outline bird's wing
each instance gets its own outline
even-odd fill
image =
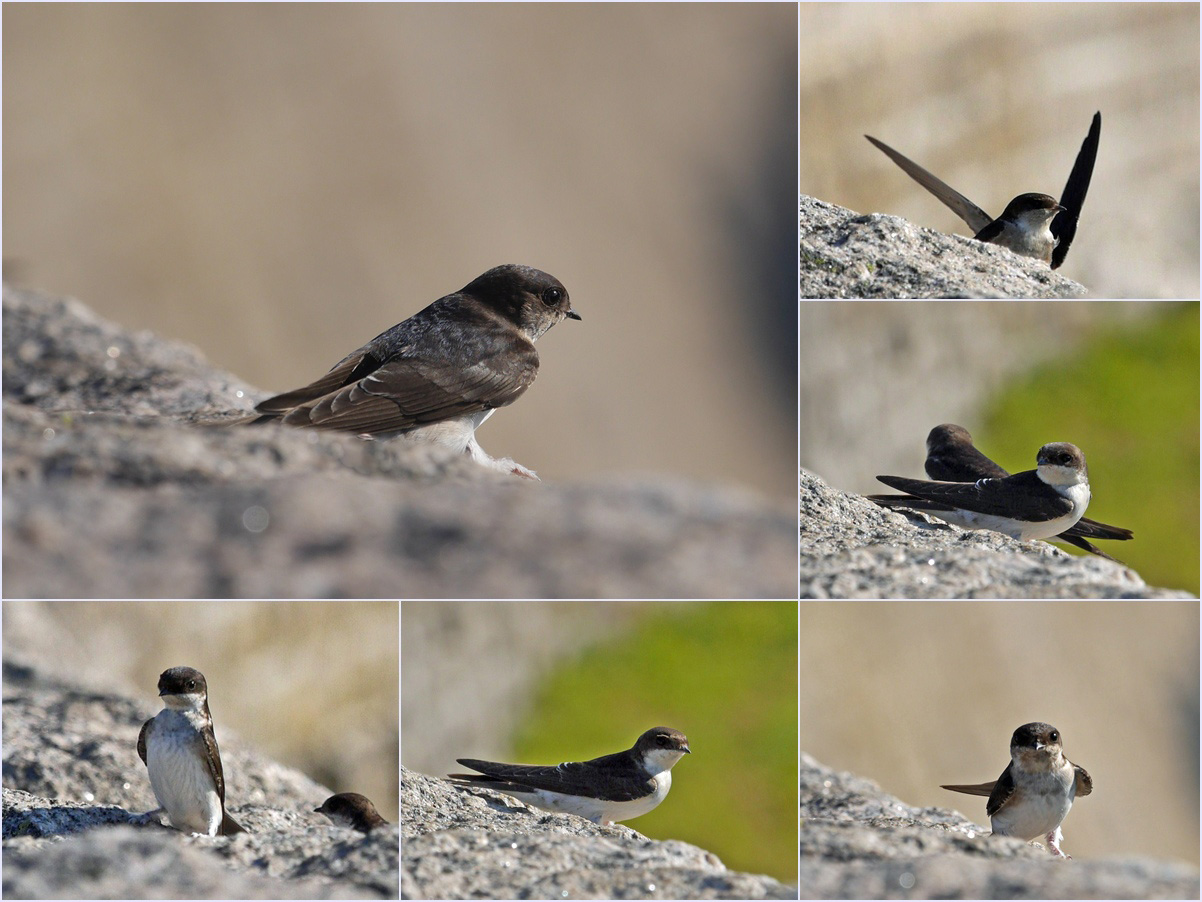
[[[1010,474],[977,449],[973,447],[962,449],[954,455],[936,453],[928,454],[925,463],[925,471],[931,480],[950,482],[972,482],[984,478],[1004,478]]]
[[[1079,217],[1090,183],[1099,144],[1101,120],[1100,111],[1095,113],[1088,133],[1080,149],[1060,200],[1060,204],[1065,208],[1051,221],[1050,230],[1059,242],[1053,252],[1051,268],[1056,269],[1062,264],[1075,235]]]
[[[381,365],[381,361],[375,354],[360,349],[337,364],[324,376],[306,386],[274,396],[257,404],[255,409],[260,413],[269,414],[283,414],[298,406],[317,400],[348,385],[353,384],[376,370]]]
[[[1063,533],[1051,537],[1050,541],[1057,541],[1066,543],[1082,549],[1090,553],[1118,563],[1122,563],[1087,540],[1076,534],[1071,529]]]
[[[996,782],[987,804],[987,816],[992,818],[1005,804],[1015,791],[1016,785],[1009,765]]]
[[[147,760],[146,751],[146,735],[152,719],[150,719],[143,724],[139,733],[137,744],[137,750],[140,758],[145,765]]]
[[[201,730],[206,749],[206,760],[210,762],[210,771],[213,777],[218,795],[224,812],[225,789],[223,771],[220,755],[213,730]]]
[[[987,796],[991,795],[994,789],[996,781],[991,781],[986,783],[966,785],[962,784],[944,785],[940,787],[949,790],[974,795]]]
[[[1089,795],[1092,791],[1092,779],[1086,770],[1078,765],[1074,765],[1076,792],[1076,796],[1084,796]]]
[[[1081,518],[1067,533],[1077,537],[1082,537],[1118,540],[1129,540],[1133,538],[1133,534],[1131,530],[1106,524],[1086,518]]]
[[[475,759],[457,759],[458,763],[481,772],[485,777],[469,774],[450,774],[451,778],[466,784],[506,792],[508,788],[517,791],[545,790],[570,795],[596,796],[609,801],[628,801],[643,797],[655,789],[654,779],[599,770],[590,762],[569,762],[554,766],[535,766],[499,763]]]
[[[898,509],[942,511],[949,511],[955,509],[952,505],[937,502],[933,502],[907,494],[873,494],[865,496],[865,498],[889,509]]]
[[[931,173],[882,142],[870,136],[864,135],[870,142],[888,156],[901,168],[916,181],[939,199],[969,225],[974,233],[979,233],[993,222],[993,218],[972,202]]]
[[[367,433],[384,433],[437,422],[512,404],[529,386],[537,375],[538,355],[531,343],[522,353],[510,355],[504,360],[488,359],[466,367],[435,359],[403,358],[393,359],[358,381],[312,402],[294,408],[282,418],[286,424]]]
[[[1004,479],[982,479],[974,483],[932,482],[893,476],[877,476],[878,480],[890,487],[937,505],[995,516],[1012,516],[1017,502],[1038,492],[1040,505],[1043,509],[1042,520],[1050,520],[1073,512],[1073,502],[1060,495],[1050,497],[1038,488],[1043,485],[1032,470]],[[940,509],[936,507],[919,507],[915,505],[917,509]]]
[[[988,224],[974,235],[974,239],[988,243],[1001,235],[1004,230],[1002,222],[998,220],[994,220]]]

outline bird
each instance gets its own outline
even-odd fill
[[[137,751],[147,770],[153,792],[161,807],[148,817],[164,810],[175,829],[211,837],[246,832],[226,811],[224,774],[207,698],[207,683],[203,674],[191,667],[179,666],[163,671],[158,682],[159,696],[164,700],[165,708],[142,725],[137,742]]]
[[[599,824],[610,824],[640,816],[657,807],[667,795],[672,784],[671,769],[684,755],[691,752],[686,736],[678,730],[666,727],[655,727],[643,733],[631,749],[582,762],[567,762],[552,766],[509,764],[466,758],[457,759],[457,763],[484,774],[449,774],[451,782],[463,788],[484,788],[510,795],[530,805],[551,811],[578,815]]]
[[[989,783],[941,785],[944,789],[967,794],[988,796],[987,811],[995,835],[1014,836],[1029,842],[1042,836],[1046,839],[1048,849],[1055,857],[1070,858],[1058,846],[1063,839],[1061,825],[1076,798],[1089,795],[1093,788],[1092,779],[1086,770],[1068,760],[1063,753],[1061,734],[1055,727],[1043,722],[1032,722],[1015,729],[1010,745],[1011,761],[998,779]]]
[[[536,473],[508,459],[494,459],[481,449],[474,431],[499,408],[513,403],[532,385],[540,365],[534,342],[562,319],[581,320],[561,282],[547,273],[524,265],[508,264],[491,268],[455,293],[444,296],[343,358],[327,374],[303,387],[268,398],[255,406],[256,414],[237,421],[236,425],[255,425],[276,421],[289,426],[345,431],[373,438],[403,436],[412,441],[439,445],[489,468],[537,480]]]
[[[1059,202],[1048,194],[1026,193],[1014,197],[996,220],[978,206],[925,169],[874,137],[865,134],[867,140],[887,155],[904,171],[962,218],[974,231],[974,239],[1003,246],[1019,254],[1043,260],[1056,270],[1063,263],[1076,232],[1079,218],[1091,179],[1100,139],[1101,111],[1095,113],[1086,137],[1082,144]]]

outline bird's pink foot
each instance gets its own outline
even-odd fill
[[[1059,847],[1059,842],[1062,841],[1062,831],[1058,828],[1047,834],[1045,838],[1049,850],[1055,857],[1071,860],[1071,857],[1064,853]]]

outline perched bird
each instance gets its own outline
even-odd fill
[[[475,759],[457,759],[458,763],[484,774],[450,774],[451,781],[462,787],[489,789],[512,796],[530,805],[554,812],[575,814],[599,824],[610,824],[646,814],[663,801],[671,786],[671,768],[682,756],[691,752],[684,733],[666,727],[656,727],[642,734],[631,749],[582,762],[566,762],[550,767],[499,763]]]
[[[225,785],[221,760],[207,699],[207,683],[202,673],[190,667],[174,667],[162,672],[158,682],[159,695],[166,707],[142,725],[137,742],[138,755],[147,767],[152,789],[161,807],[149,816],[165,811],[175,829],[209,836],[228,835],[246,831],[225,811]]]
[[[1087,467],[1083,453],[1070,442],[1047,443],[1038,450],[1036,469],[1005,477],[980,479],[973,483],[928,481],[885,475],[877,476],[878,481],[907,494],[903,495],[869,495],[868,499],[884,506],[919,510],[966,529],[984,529],[997,531],[1017,539],[1047,539],[1067,531],[1081,519],[1091,498]]]
[[[563,285],[551,275],[530,267],[512,264],[492,268],[455,293],[444,296],[345,357],[324,376],[306,386],[268,399],[255,406],[258,415],[238,421],[240,425],[277,421],[292,426],[339,430],[377,438],[404,436],[410,440],[446,447],[490,468],[536,479],[534,472],[507,459],[492,459],[477,443],[474,432],[498,408],[511,404],[533,384],[540,362],[533,342],[564,318],[580,320]]]
[[[1017,837],[1029,842],[1043,836],[1050,852],[1057,857],[1070,858],[1058,847],[1063,838],[1060,826],[1078,796],[1090,795],[1093,781],[1083,767],[1075,765],[1064,756],[1060,732],[1047,723],[1036,722],[1023,725],[1014,732],[1010,745],[1011,761],[997,781],[972,785],[944,785],[940,788],[963,793],[988,796],[987,809],[994,834]]]
[[[1048,194],[1026,193],[1013,198],[996,221],[979,207],[925,169],[882,142],[870,136],[864,136],[915,180],[940,200],[968,224],[978,240],[1006,247],[1018,254],[1044,260],[1054,270],[1061,265],[1073,240],[1094,167],[1100,138],[1101,117],[1098,111],[1093,117],[1089,131],[1080,149],[1059,202]]]
[[[313,810],[318,813],[322,813],[336,825],[359,831],[365,834],[378,827],[385,826],[389,823],[380,815],[372,802],[366,797],[358,793],[349,792],[332,795],[319,807]]]
[[[973,483],[982,479],[1003,479],[1011,474],[977,449],[968,430],[956,424],[942,424],[933,428],[928,435],[925,468],[928,478],[939,481]],[[1091,543],[1088,539],[1129,540],[1134,537],[1131,530],[1106,524],[1084,517],[1064,532],[1051,537],[1050,541],[1063,541],[1110,560],[1116,560]],[[890,507],[904,507],[903,496],[868,496],[873,500]]]

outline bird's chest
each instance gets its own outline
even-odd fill
[[[1018,254],[1037,258],[1049,263],[1057,242],[1045,223],[1036,224],[1023,222],[1017,225],[1013,223],[1006,223],[1000,235],[993,239],[993,243],[1006,247]]]
[[[147,738],[146,761],[151,786],[160,805],[167,813],[173,826],[183,831],[215,835],[222,818],[221,803],[213,776],[207,761],[203,742],[198,732],[182,715],[164,712],[173,715],[156,721],[155,727]]]
[[[628,801],[609,801],[604,803],[605,815],[605,820],[616,822],[627,820],[643,815],[654,809],[666,798],[671,786],[671,771],[663,771],[655,776],[656,789],[652,793],[639,799]]]
[[[1024,780],[1021,793],[995,814],[992,820],[994,832],[1022,838],[1029,841],[1040,837],[1056,829],[1061,823],[1071,808],[1075,795],[1075,785],[1070,774],[1067,780],[1063,773],[1050,771],[1034,775]]]

